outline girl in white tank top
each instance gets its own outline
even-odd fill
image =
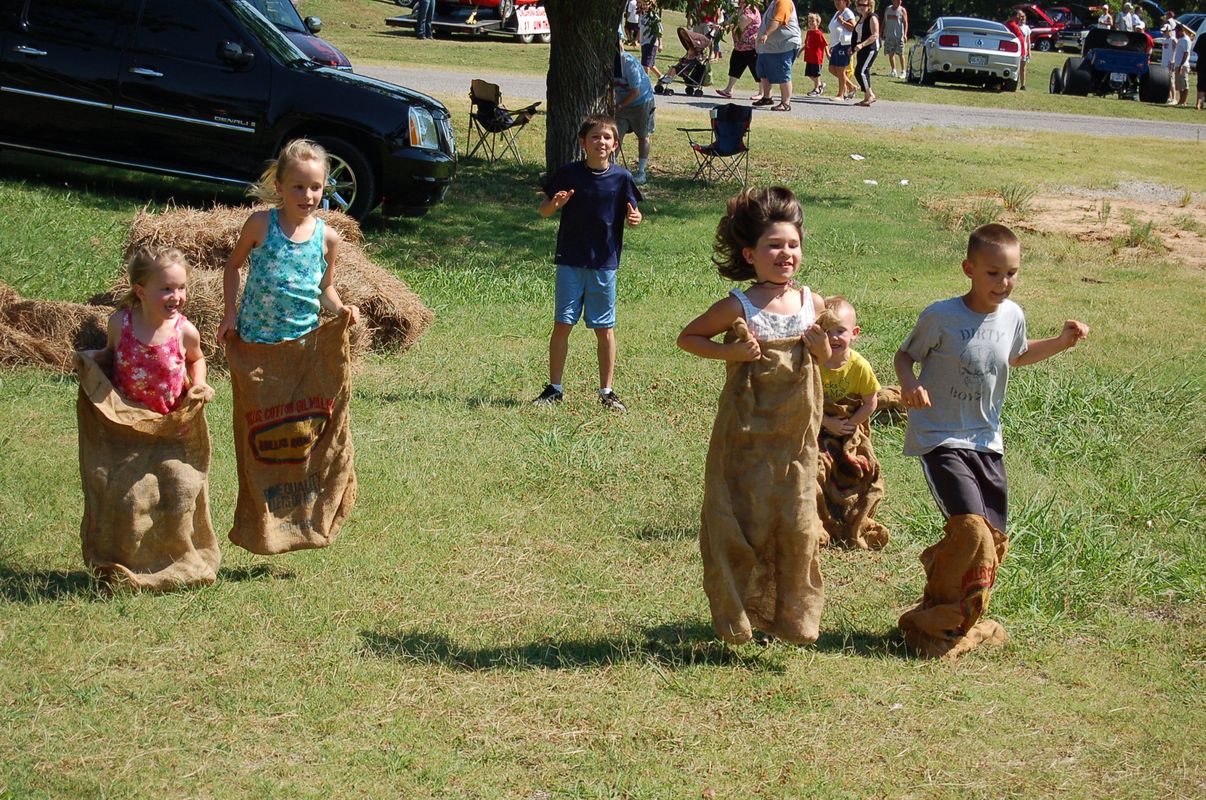
[[[758,342],[800,338],[816,358],[823,360],[829,357],[829,341],[815,321],[824,309],[822,298],[807,287],[798,287],[793,280],[801,264],[802,211],[794,194],[783,186],[761,190],[748,189],[728,201],[727,212],[717,229],[714,260],[721,275],[736,281],[754,280],[746,290],[736,289],[686,326],[678,339],[679,347],[702,357],[730,361],[756,361],[762,356]],[[753,337],[752,341],[718,342],[713,338],[731,329],[737,318],[744,319]]]

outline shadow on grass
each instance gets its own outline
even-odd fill
[[[815,645],[818,650],[855,655],[871,658],[890,657],[902,659],[914,658],[908,651],[899,630],[895,629],[880,633],[870,633],[861,631],[849,632],[823,631]]]
[[[467,396],[449,392],[409,391],[364,391],[358,389],[354,390],[355,397],[379,403],[395,403],[408,404],[428,403],[462,405],[471,409],[488,407],[495,408],[518,408],[530,405],[529,401],[515,397],[498,397],[478,395]]]
[[[693,520],[692,522],[673,526],[658,528],[659,527],[648,526],[632,534],[636,539],[653,542],[672,542],[694,540],[698,538],[699,532],[699,524]]]
[[[0,564],[0,599],[16,603],[34,603],[72,598],[79,598],[95,600],[108,600],[109,594],[104,584],[96,579],[90,572],[82,570],[38,570],[22,571]]]
[[[291,580],[296,577],[295,573],[289,569],[267,564],[257,564],[249,567],[227,568],[220,568],[218,575],[219,581],[242,582],[274,579],[279,580]]]
[[[0,167],[5,177],[28,182],[52,191],[69,193],[78,201],[102,210],[125,210],[132,204],[177,204],[204,208],[217,204],[240,205],[250,203],[244,190],[236,187],[108,167],[65,159],[7,151],[0,159]]]
[[[627,662],[648,662],[666,669],[679,669],[697,666],[733,666],[772,672],[784,672],[786,667],[781,659],[768,657],[774,649],[731,647],[718,640],[709,627],[701,623],[684,621],[646,628],[633,637],[557,640],[545,639],[527,644],[478,648],[462,647],[445,635],[422,631],[392,633],[361,631],[362,652],[369,655],[467,671],[540,669],[573,669],[605,667]]]

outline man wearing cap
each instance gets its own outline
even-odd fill
[[[1192,35],[1188,28],[1179,22],[1174,21],[1175,50],[1173,54],[1171,67],[1172,83],[1172,90],[1170,98],[1170,104],[1187,105],[1188,99],[1188,85],[1189,59],[1192,43],[1191,39]]]
[[[1136,23],[1141,21],[1138,15],[1134,13],[1132,4],[1128,2],[1123,4],[1122,9],[1115,24],[1115,28],[1129,32],[1136,30]]]

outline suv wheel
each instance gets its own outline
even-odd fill
[[[376,190],[376,178],[368,161],[358,148],[342,139],[326,137],[315,137],[314,141],[324,147],[329,154],[330,168],[326,197],[332,208],[339,210],[361,222],[375,206]]]

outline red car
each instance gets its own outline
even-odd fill
[[[1030,46],[1032,50],[1047,52],[1055,50],[1059,31],[1064,27],[1063,23],[1057,21],[1040,7],[1034,4],[1023,3],[1012,6],[1013,10],[1022,10],[1026,16],[1026,24],[1031,28],[1030,37]]]

